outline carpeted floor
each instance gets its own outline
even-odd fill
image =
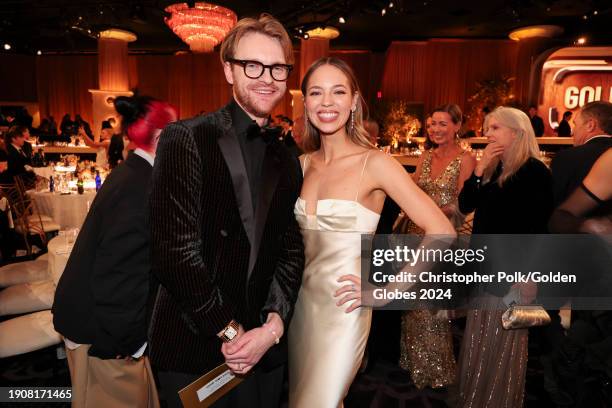
[[[435,390],[429,389],[419,390],[413,385],[407,372],[388,361],[379,360],[357,377],[345,402],[345,408],[422,408],[443,408],[452,406],[452,390]],[[69,374],[65,359],[58,360],[55,346],[41,350],[0,360],[0,386],[8,387],[31,386],[70,386]],[[551,405],[542,387],[541,373],[534,361],[530,361],[527,379],[527,390],[525,398],[525,408],[545,408]],[[21,403],[19,404],[0,404],[9,407],[13,406],[17,408],[70,407],[67,403]]]

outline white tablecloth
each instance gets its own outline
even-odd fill
[[[61,229],[76,228],[81,228],[88,211],[96,195],[95,191],[85,191],[82,195],[74,193],[64,195],[59,193],[41,192],[30,192],[31,196],[34,198],[41,213],[52,217],[54,221],[59,224]]]
[[[36,167],[34,168],[33,169],[34,173],[39,176],[48,179],[50,179],[51,176],[54,175],[54,171],[52,168],[48,167]]]

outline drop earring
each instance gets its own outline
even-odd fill
[[[351,120],[350,129],[350,133],[352,133],[354,129],[354,110],[351,110]]]

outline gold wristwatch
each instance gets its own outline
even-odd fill
[[[239,330],[239,324],[234,320],[232,320],[224,329],[219,336],[222,341],[227,343],[232,341],[237,335]]]

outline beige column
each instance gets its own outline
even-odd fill
[[[92,94],[93,110],[93,118],[92,131],[97,134],[100,130],[102,121],[115,118],[115,126],[119,126],[119,121],[112,102],[115,97],[132,95],[129,89],[128,62],[128,43],[136,40],[136,35],[130,32],[117,29],[110,29],[100,33],[98,41],[98,69],[99,89],[88,90]]]
[[[312,63],[322,57],[327,57],[329,54],[329,39],[317,38],[311,38],[307,39],[301,39],[300,50],[300,85],[305,74]],[[292,113],[293,121],[303,115],[303,107],[302,94],[300,89],[290,90],[292,97],[292,105],[293,109]]]

